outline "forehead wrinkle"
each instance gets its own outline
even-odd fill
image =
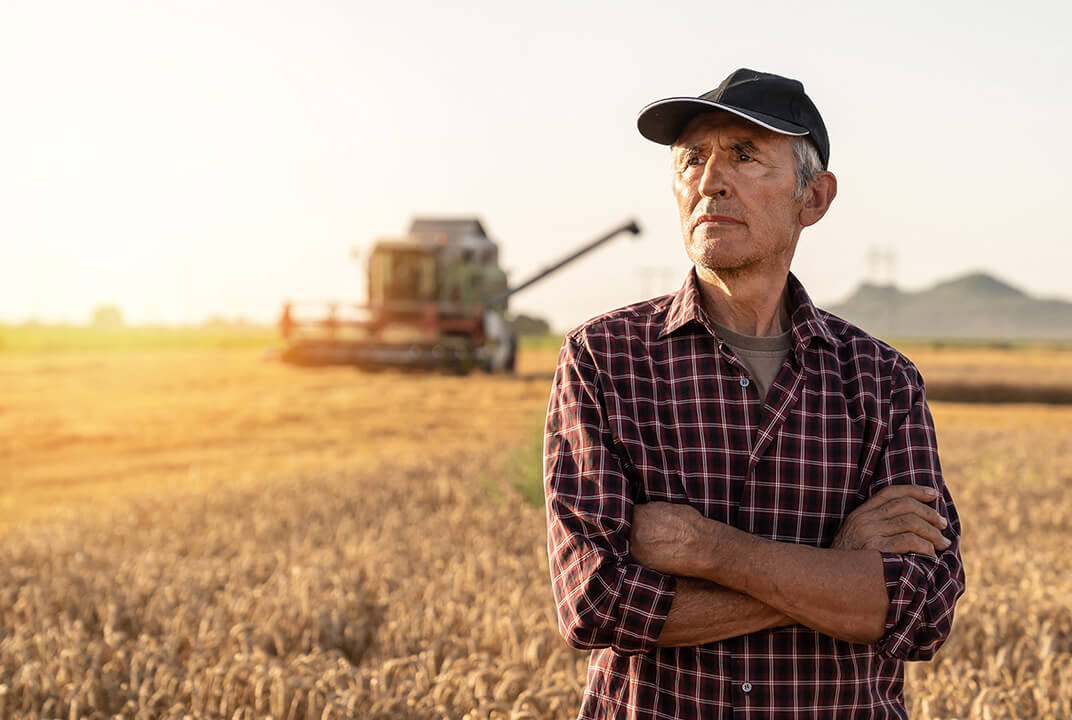
[[[716,144],[722,149],[729,149],[738,145],[756,150],[760,148],[756,143],[765,144],[780,136],[778,134],[757,126],[751,127],[742,125],[735,127],[718,127],[706,129],[694,128],[682,134],[672,147],[676,149],[696,149],[701,150],[712,144]]]
[[[670,148],[676,153],[697,153],[702,152],[704,148],[702,146],[694,144],[682,145],[675,144]]]

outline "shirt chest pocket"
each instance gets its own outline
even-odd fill
[[[859,504],[860,460],[863,444],[853,423],[847,419],[825,416],[821,432],[780,432],[747,476],[735,523],[737,527],[773,540],[823,547],[829,546],[850,511]]]

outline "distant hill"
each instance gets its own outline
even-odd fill
[[[876,336],[897,337],[1028,340],[1072,340],[1072,302],[1032,297],[1021,290],[986,273],[978,272],[945,281],[918,292],[905,292],[896,287],[864,282],[846,301],[824,308]]]

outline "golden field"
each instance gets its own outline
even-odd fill
[[[585,655],[567,648],[555,628],[545,553],[543,511],[514,486],[538,479],[538,433],[556,351],[526,351],[517,377],[417,375],[289,368],[250,348],[145,349],[117,352],[0,353],[0,719],[22,717],[572,718],[583,688]],[[908,695],[913,718],[1072,718],[1072,558],[1067,550],[1072,521],[1072,406],[934,404],[946,477],[962,516],[968,581],[952,637],[933,662],[908,666]],[[909,348],[926,376],[979,374],[1026,382],[1045,373],[1064,383],[1070,355],[1055,351],[951,351]]]

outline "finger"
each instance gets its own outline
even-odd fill
[[[948,548],[951,543],[940,531],[931,524],[917,515],[911,514],[903,514],[891,519],[883,524],[887,527],[878,532],[882,535],[891,535],[890,530],[903,532],[909,532],[917,535],[928,542],[935,548],[942,550]]]
[[[891,485],[883,488],[862,503],[854,512],[866,512],[879,510],[890,502],[902,498],[912,498],[922,502],[930,502],[937,498],[937,492],[928,486],[910,485]]]
[[[940,530],[944,530],[948,523],[943,516],[930,506],[909,497],[902,497],[888,502],[878,510],[879,517],[887,520],[896,516],[910,514],[919,517]]]
[[[929,486],[923,485],[902,484],[888,486],[873,495],[872,499],[882,499],[883,503],[900,498],[909,497],[921,502],[931,502],[938,498],[938,492],[933,488]]]
[[[890,537],[880,538],[877,550],[899,554],[916,553],[936,557],[935,549],[933,545],[914,533],[908,532],[895,535]]]

